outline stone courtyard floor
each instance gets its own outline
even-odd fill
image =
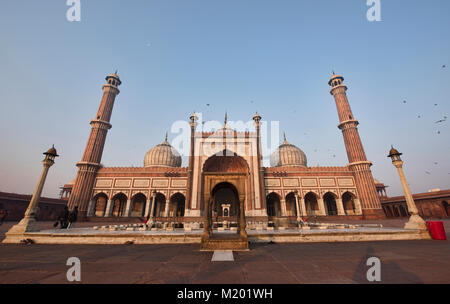
[[[381,261],[381,283],[450,283],[450,241],[420,240],[418,241],[395,241],[336,243],[250,244],[251,251],[245,252],[234,252],[234,261],[212,262],[213,252],[199,252],[199,244],[167,245],[14,245],[0,244],[0,284],[17,283],[67,283],[66,273],[69,268],[66,264],[68,257],[78,257],[81,262],[81,283],[197,283],[216,284],[229,283],[233,284],[246,283],[258,284],[265,283],[286,283],[290,284],[307,283],[369,283],[366,278],[366,273],[369,268],[366,264],[368,257],[378,257]],[[385,227],[402,227],[404,220],[364,221],[364,223],[381,223]],[[0,241],[6,232],[14,223],[6,223],[0,226]],[[450,220],[443,220],[449,238]],[[50,229],[52,223],[40,223],[41,229]],[[79,223],[78,227],[93,227],[94,223]]]

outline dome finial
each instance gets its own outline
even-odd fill
[[[225,113],[224,125],[226,126],[227,124],[228,119],[227,110]]]
[[[287,133],[283,132],[284,141],[286,142],[287,141],[286,138],[286,134]]]
[[[168,133],[166,130],[165,138],[164,142],[166,142],[167,144],[168,140]]]

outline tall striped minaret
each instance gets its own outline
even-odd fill
[[[92,127],[90,135],[81,161],[77,163],[78,171],[74,185],[69,199],[68,206],[71,211],[77,205],[80,217],[83,218],[87,215],[89,201],[91,197],[97,171],[100,166],[103,151],[107,133],[111,127],[110,120],[116,96],[120,93],[118,87],[122,84],[117,72],[106,77],[106,83],[103,87],[103,95],[96,117],[90,123]]]
[[[359,123],[353,116],[346,94],[347,86],[343,83],[344,77],[333,74],[328,84],[332,87],[330,92],[334,97],[336,104],[340,122],[338,127],[342,132],[349,162],[349,168],[353,172],[361,204],[363,214],[366,219],[377,218],[385,218],[376,189],[373,177],[370,168],[373,164],[367,160],[357,127]]]

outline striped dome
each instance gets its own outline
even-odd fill
[[[158,145],[147,152],[144,159],[144,167],[181,167],[182,159],[178,152],[168,143],[167,138],[167,134],[164,142]]]
[[[290,144],[285,137],[283,142],[275,152],[271,155],[270,162],[272,167],[281,167],[296,166],[300,166],[307,167],[307,159],[305,153],[300,149],[294,145]]]

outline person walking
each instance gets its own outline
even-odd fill
[[[69,211],[67,206],[64,206],[64,208],[61,212],[58,218],[59,223],[60,225],[60,229],[64,229],[67,228],[68,223]]]
[[[75,228],[75,224],[77,220],[78,210],[78,206],[75,206],[74,210],[73,211],[69,213],[69,215],[68,219],[69,223],[66,229]]]

